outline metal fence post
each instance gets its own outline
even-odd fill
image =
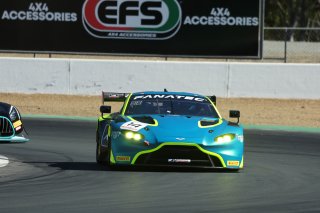
[[[289,29],[285,28],[285,39],[284,54],[284,62],[287,63],[287,44],[288,34],[288,30]]]

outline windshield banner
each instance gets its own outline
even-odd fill
[[[156,94],[152,94],[154,95],[148,94],[150,95],[138,95],[133,97],[133,100],[156,99],[172,100],[176,99],[177,100],[185,100],[192,101],[203,102],[207,102],[207,99],[199,97],[190,96],[178,95],[170,95]]]

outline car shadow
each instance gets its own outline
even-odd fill
[[[193,172],[200,173],[213,173],[211,172],[218,173],[238,173],[238,171],[231,170],[225,169],[199,168],[177,167],[171,167],[149,166],[122,166],[124,165],[118,166],[107,166],[98,164],[94,162],[47,162],[47,166],[57,168],[63,170],[67,170],[90,171],[101,171],[124,172],[176,172],[195,173]]]

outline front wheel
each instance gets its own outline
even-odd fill
[[[110,138],[107,143],[108,143],[108,147],[105,147],[107,148],[101,146],[101,142],[100,142],[99,138],[97,138],[96,145],[96,161],[97,163],[102,165],[106,165],[110,166],[110,157],[111,147]]]
[[[103,165],[107,163],[106,161],[106,157],[107,157],[105,152],[102,151],[102,148],[100,143],[97,143],[96,148],[96,161],[98,164],[102,164]]]

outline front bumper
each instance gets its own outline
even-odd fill
[[[197,167],[208,167],[221,168],[226,167],[223,159],[218,155],[214,153],[206,153],[200,150],[199,147],[193,146],[168,145],[167,145],[165,145],[158,149],[158,150],[146,153],[141,153],[135,157],[132,163],[136,165],[147,165],[170,166],[176,166]]]
[[[27,142],[31,139],[21,136],[14,136],[10,137],[0,137],[0,142],[9,142],[22,143]]]
[[[162,143],[155,148],[147,149],[133,153],[116,152],[117,149],[113,148],[112,153],[113,159],[110,161],[116,164],[135,165],[142,166],[146,165],[159,166],[187,167],[215,168],[237,169],[241,169],[243,166],[243,143],[239,144],[239,146],[234,147],[233,153],[232,155],[228,155],[224,153],[226,150],[222,148],[210,148],[202,146],[198,144],[193,143],[169,142],[165,142],[167,143]]]

